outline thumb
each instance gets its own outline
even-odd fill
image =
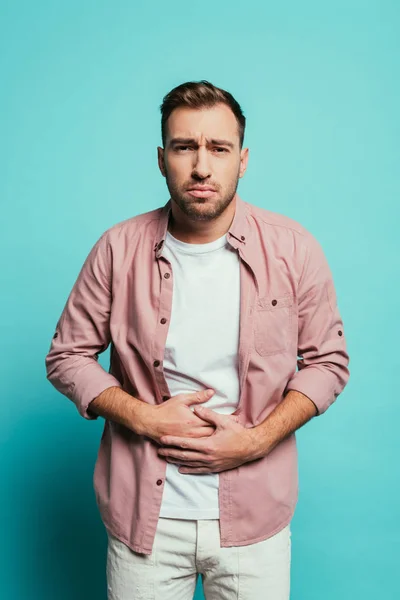
[[[218,413],[213,410],[204,407],[198,406],[194,406],[194,413],[198,416],[207,421],[213,424],[218,427],[224,426],[226,417],[225,415]]]
[[[215,392],[211,389],[202,390],[194,393],[189,393],[185,395],[184,399],[184,403],[188,406],[194,404],[198,404],[203,403],[209,400]]]

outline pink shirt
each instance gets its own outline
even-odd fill
[[[333,402],[349,380],[348,355],[331,272],[320,245],[312,235],[294,220],[244,202],[237,194],[235,215],[227,234],[228,243],[239,253],[241,286],[238,360],[240,397],[236,413],[244,427],[252,427],[262,422],[289,390],[297,390],[313,400],[321,415]],[[158,404],[171,397],[163,372],[164,351],[172,305],[173,275],[170,264],[162,254],[171,206],[169,199],[165,206],[123,221],[104,232],[90,252],[73,287],[57,325],[46,361],[47,377],[56,388],[75,403],[80,414],[87,419],[99,418],[88,410],[89,403],[109,386],[118,386],[146,403]],[[147,437],[138,435],[116,422],[105,420],[93,480],[97,503],[105,528],[135,551],[150,555],[158,521],[167,462],[156,454],[159,446]],[[293,433],[265,457],[219,474],[220,531],[222,547],[246,545],[266,539],[279,531],[291,521],[297,500],[298,486],[296,441]],[[111,342],[110,367],[107,373],[96,360]]]

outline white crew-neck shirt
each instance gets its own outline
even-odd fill
[[[240,299],[240,270],[238,253],[228,244],[226,235],[206,244],[192,244],[176,239],[167,231],[162,254],[171,263],[173,278],[173,297],[171,318],[167,337],[163,365],[170,396],[212,388],[216,393],[203,405],[225,415],[235,412],[239,399],[238,354]],[[219,518],[219,507],[218,496],[219,474],[180,474],[179,465],[168,463],[160,513],[161,517],[188,519],[210,519]]]

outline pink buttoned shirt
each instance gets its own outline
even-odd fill
[[[236,195],[234,217],[226,237],[240,257],[240,331],[238,353],[240,396],[236,414],[244,427],[253,427],[262,422],[290,390],[297,390],[311,399],[321,415],[333,402],[349,380],[348,358],[342,320],[338,310],[332,274],[320,245],[309,231],[290,218],[252,205]],[[59,318],[46,360],[47,377],[57,390],[74,402],[81,416],[87,419],[99,418],[89,407],[91,401],[109,386],[117,386],[148,404],[159,404],[171,397],[163,370],[164,351],[172,305],[173,273],[170,264],[162,254],[171,208],[171,199],[162,207],[136,216],[110,227],[95,243],[85,261]],[[159,515],[167,462],[156,453],[159,447],[153,440],[135,433],[117,422],[105,420],[93,477],[96,500],[105,528],[133,550],[145,554],[151,554]],[[219,474],[220,533],[222,547],[247,545],[269,538],[288,524],[294,513],[298,492],[297,455],[295,434],[291,434],[264,457]],[[98,362],[98,357],[110,344],[110,365],[107,373]]]

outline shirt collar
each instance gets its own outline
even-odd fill
[[[249,228],[247,217],[247,204],[236,193],[236,203],[235,214],[230,227],[227,232],[227,240],[235,249],[239,247],[244,248],[248,240]],[[156,236],[153,247],[156,258],[159,258],[162,252],[165,239],[167,232],[169,220],[171,212],[171,199],[169,199],[166,204],[162,207]]]

